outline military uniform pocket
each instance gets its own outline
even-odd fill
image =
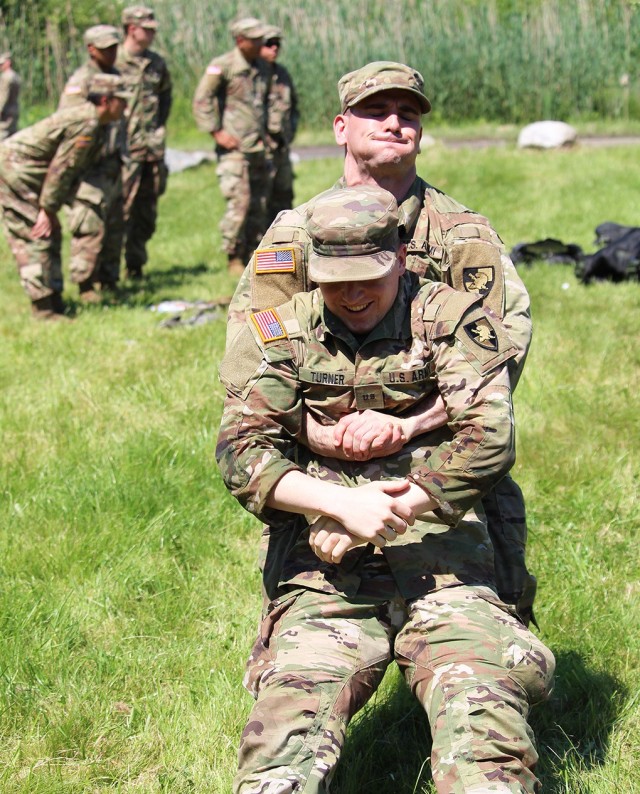
[[[71,210],[69,214],[69,229],[71,234],[77,236],[86,236],[96,234],[100,232],[103,226],[103,222],[99,212],[93,207],[83,204],[77,203]]]

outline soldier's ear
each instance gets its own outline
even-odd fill
[[[406,269],[406,258],[407,246],[403,243],[399,248],[396,256],[396,260],[398,267],[398,276],[403,275]]]
[[[347,123],[344,114],[340,114],[335,117],[333,125],[334,129],[334,133],[335,139],[337,144],[341,146],[346,145],[346,125]]]

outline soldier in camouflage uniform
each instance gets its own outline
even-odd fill
[[[288,70],[277,61],[282,41],[282,31],[277,26],[266,26],[265,31],[265,39],[261,51],[261,57],[268,65],[270,73],[267,118],[267,153],[269,176],[269,189],[267,197],[267,224],[271,225],[280,211],[290,209],[293,205],[293,171],[290,156],[290,146],[295,136],[299,119],[297,94]]]
[[[34,315],[43,319],[58,319],[63,315],[64,307],[62,301],[61,234],[57,213],[62,205],[71,199],[79,181],[103,150],[109,124],[121,118],[129,96],[120,78],[115,75],[98,74],[92,78],[87,101],[77,106],[62,110],[15,134],[0,144],[0,202],[3,212],[3,226],[16,261],[22,284],[31,301]]]
[[[320,288],[295,295],[288,304],[254,313],[230,346],[219,370],[227,392],[217,453],[224,481],[243,507],[278,528],[267,535],[263,555],[265,591],[270,599],[247,669],[247,685],[257,700],[242,736],[236,794],[279,794],[285,791],[327,792],[350,719],[373,694],[393,658],[428,715],[433,737],[432,774],[440,794],[540,791],[534,771],[537,756],[527,718],[530,707],[547,696],[553,676],[554,656],[496,595],[492,549],[484,519],[473,511],[479,497],[507,472],[514,459],[514,432],[508,367],[517,351],[502,325],[477,294],[460,292],[405,271],[406,246],[398,239],[398,205],[391,194],[374,185],[330,190],[308,208],[309,275]],[[448,420],[446,426],[403,447],[395,454],[365,462],[341,462],[299,445],[305,410],[329,428],[354,411],[374,408],[397,416],[412,410],[435,391],[442,395]]]
[[[19,97],[21,82],[19,77],[12,67],[11,52],[0,53],[0,140],[3,140],[16,132],[18,127],[19,109]]]
[[[231,24],[230,31],[236,42],[234,49],[212,60],[205,70],[194,95],[193,112],[199,129],[211,135],[215,141],[218,164],[217,171],[221,192],[226,202],[226,210],[220,224],[224,250],[227,254],[229,273],[237,276],[243,274],[245,265],[266,228],[266,197],[268,186],[268,176],[265,152],[265,122],[268,81],[266,65],[259,57],[263,39],[264,25],[260,20],[248,16]]]
[[[165,61],[159,54],[149,49],[158,26],[153,10],[145,6],[130,6],[121,13],[125,36],[123,44],[119,47],[116,65],[132,95],[127,117],[127,128],[129,161],[123,172],[125,227],[125,260],[128,278],[139,279],[148,258],[146,247],[156,228],[158,198],[166,191],[168,171],[165,161],[166,125],[171,109],[172,89],[169,71]]]
[[[72,282],[78,283],[81,301],[89,303],[100,302],[100,297],[94,288],[99,285],[104,290],[115,290],[118,280],[124,227],[122,185],[122,168],[126,151],[126,123],[121,120],[109,126],[104,151],[83,178],[69,212],[69,228],[71,235],[70,273]],[[109,25],[96,25],[86,30],[83,38],[89,55],[88,60],[75,71],[66,84],[59,102],[59,110],[85,103],[93,76],[101,73],[119,75],[114,66],[121,37],[117,29]]]
[[[392,62],[375,62],[342,77],[338,86],[342,112],[334,119],[336,141],[345,147],[344,177],[337,185],[379,184],[393,193],[400,205],[401,237],[408,247],[407,268],[421,276],[445,282],[465,294],[478,295],[502,320],[518,352],[509,362],[512,389],[517,384],[531,340],[530,302],[525,288],[499,238],[487,219],[472,211],[418,177],[415,167],[422,131],[421,116],[430,110],[421,74],[406,65]],[[265,235],[237,288],[229,310],[228,345],[245,324],[248,313],[284,302],[297,292],[312,288],[307,262],[311,246],[305,219],[310,203],[280,215]],[[527,624],[531,618],[536,582],[525,566],[526,522],[522,491],[508,475],[482,498],[496,557],[496,576],[501,599],[518,606],[519,614]],[[369,411],[355,415],[355,421],[345,419],[331,432],[309,418],[306,430],[307,443],[319,453],[350,457],[382,455],[407,439],[433,429],[446,420],[441,403],[434,397],[432,406],[419,409],[413,418],[395,419]]]

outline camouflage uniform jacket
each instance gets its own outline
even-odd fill
[[[241,141],[240,151],[244,153],[262,152],[265,148],[265,121],[268,85],[268,75],[265,62],[258,58],[253,64],[248,63],[237,47],[225,54],[213,59],[208,66],[197,87],[193,102],[193,112],[199,130],[209,133],[224,130]]]
[[[165,127],[170,113],[172,98],[172,85],[169,71],[164,59],[154,51],[147,50],[140,55],[131,55],[122,44],[118,49],[116,67],[121,74],[128,90],[133,95],[128,104],[126,114],[129,158],[136,162],[156,162],[164,159],[166,140],[166,132]]]
[[[103,71],[93,60],[89,59],[74,72],[67,82],[61,95],[58,108],[59,110],[80,105],[87,100],[90,84],[93,76],[102,72],[118,75],[119,71],[114,68]],[[121,121],[110,123],[107,128],[105,145],[101,154],[100,160],[95,164],[95,168],[113,167],[115,177],[115,170],[120,168],[127,152],[126,129],[126,123],[123,118]]]
[[[38,206],[52,213],[57,213],[62,205],[71,199],[79,181],[84,173],[99,156],[105,140],[105,128],[99,124],[95,105],[85,102],[77,107],[61,110],[12,136],[0,144],[0,177],[16,193],[28,201],[37,196]]]
[[[267,129],[270,147],[277,148],[289,146],[295,136],[299,119],[297,94],[290,75],[287,69],[279,63],[267,65],[270,74],[267,117]]]
[[[512,389],[516,386],[527,355],[531,339],[530,301],[526,289],[497,234],[485,217],[473,212],[417,176],[411,188],[399,207],[402,238],[408,245],[407,267],[418,275],[446,283],[460,291],[481,296],[484,302],[503,322],[518,352],[509,365]],[[232,340],[243,325],[248,312],[283,303],[294,294],[311,288],[307,275],[307,261],[311,243],[306,227],[306,211],[311,202],[279,215],[265,235],[238,285],[229,310],[228,342]],[[285,272],[261,271],[258,264],[260,250],[282,249],[294,250],[295,263],[292,270]]]
[[[19,77],[12,69],[5,71],[0,71],[0,140],[5,138],[13,134],[17,131],[19,112],[19,95],[21,82]]]
[[[299,584],[316,589],[354,593],[358,585],[357,565],[371,549],[354,549],[339,566],[322,564],[309,548],[307,526],[304,518],[266,507],[268,494],[287,471],[296,470],[349,487],[373,480],[409,477],[431,494],[439,506],[383,550],[402,595],[412,598],[431,589],[465,581],[493,581],[493,551],[484,525],[476,521],[472,532],[464,520],[452,530],[481,494],[508,471],[514,459],[514,435],[510,391],[506,361],[516,353],[501,324],[479,305],[479,296],[463,295],[440,283],[424,282],[408,272],[402,279],[394,307],[361,344],[336,317],[325,310],[320,290],[299,294],[278,309],[256,313],[233,342],[219,369],[227,392],[217,452],[223,479],[242,506],[269,524],[264,579],[270,597],[281,586]],[[442,394],[449,417],[448,426],[405,446],[398,454],[363,463],[347,462],[318,456],[299,443],[305,409],[324,425],[333,425],[344,415],[367,407],[401,415],[427,398],[436,388]],[[264,341],[265,326],[275,339]]]

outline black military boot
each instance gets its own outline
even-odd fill
[[[94,285],[92,281],[89,280],[79,283],[79,295],[80,301],[84,304],[97,304],[101,303],[101,298],[98,292],[94,289]]]
[[[64,305],[61,297],[59,293],[54,294],[43,298],[32,301],[32,314],[35,319],[49,321],[60,321],[67,322],[71,320],[64,315]]]

